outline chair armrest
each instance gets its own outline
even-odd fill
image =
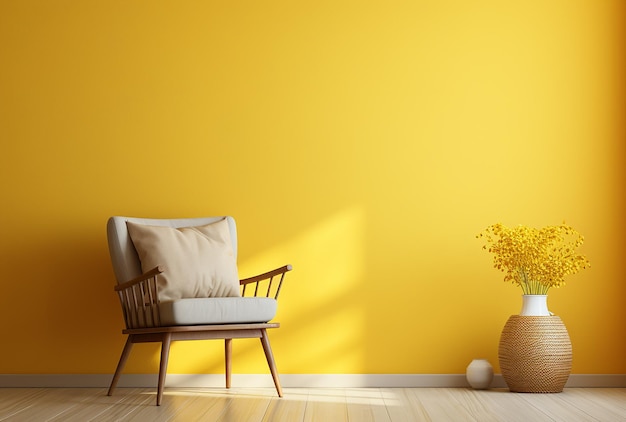
[[[151,270],[133,279],[117,285],[114,289],[116,291],[120,291],[126,289],[142,282],[146,280],[154,277],[164,271],[163,267],[157,266]]]
[[[151,270],[133,279],[115,286],[114,290],[117,291],[120,300],[127,329],[136,328],[144,328],[160,326],[160,318],[157,282],[157,276],[164,271],[163,267],[157,266]]]
[[[275,286],[275,290],[273,295],[274,299],[277,299],[281,289],[285,274],[293,269],[291,265],[286,265],[279,268],[254,276],[239,280],[243,287],[242,296],[245,296],[247,286],[251,283],[255,285],[253,297],[259,297],[259,288],[264,280],[268,280],[267,284],[267,288],[265,293],[265,297],[270,297],[272,290],[274,278],[280,276],[277,286]]]

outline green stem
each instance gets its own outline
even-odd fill
[[[524,294],[529,295],[546,295],[550,287],[538,281],[528,279],[528,275],[523,268],[519,268],[519,270],[521,281],[520,285]]]

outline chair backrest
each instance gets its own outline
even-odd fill
[[[165,226],[174,228],[202,226],[208,224],[227,218],[233,250],[236,259],[237,257],[237,237],[236,226],[234,218],[228,216],[178,219],[155,219],[114,216],[109,219],[107,223],[107,235],[109,250],[114,271],[118,283],[123,283],[141,275],[142,274],[141,263],[127,229],[126,222],[156,226]]]

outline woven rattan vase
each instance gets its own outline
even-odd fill
[[[557,393],[562,391],[569,377],[572,365],[572,351],[571,342],[565,325],[558,316],[528,316],[512,315],[508,320],[502,332],[499,345],[499,362],[502,375],[511,392],[542,393]]]

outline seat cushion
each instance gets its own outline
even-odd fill
[[[142,271],[146,272],[157,266],[163,266],[164,272],[157,278],[159,298],[162,302],[187,298],[232,297],[240,296],[240,288],[235,256],[232,247],[228,223],[225,219],[214,223],[202,226],[176,228],[161,226],[153,226],[127,222],[127,228],[141,262]]]
[[[159,307],[162,325],[191,325],[268,322],[275,316],[277,309],[277,303],[275,299],[262,297],[226,297],[224,298],[200,298],[182,299],[160,303]]]

